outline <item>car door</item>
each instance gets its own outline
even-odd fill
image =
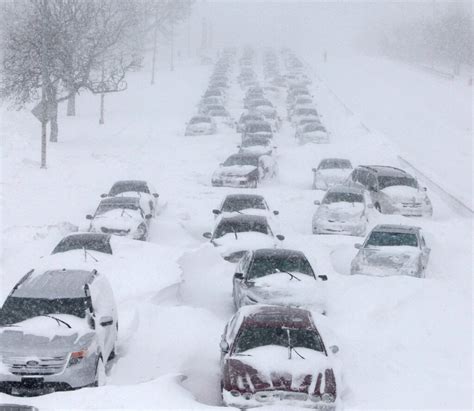
[[[426,245],[426,242],[424,237],[422,233],[420,233],[420,237],[421,255],[421,260],[423,268],[426,268],[428,263],[430,253],[431,249]]]

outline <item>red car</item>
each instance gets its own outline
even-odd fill
[[[313,321],[312,314],[308,310],[281,306],[256,305],[242,307],[233,317],[225,328],[220,345],[222,376],[221,384],[223,401],[226,405],[244,408],[270,404],[287,405],[295,405],[326,410],[335,410],[337,405],[336,377],[333,368],[333,362]],[[337,346],[331,346],[330,351],[335,354],[338,350]]]

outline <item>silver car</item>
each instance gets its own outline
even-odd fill
[[[335,185],[343,183],[347,178],[353,169],[351,162],[347,159],[337,158],[326,158],[321,160],[317,168],[313,168],[313,189],[322,190],[326,190]]]
[[[313,234],[345,234],[359,236],[365,235],[369,219],[369,208],[373,208],[373,204],[367,203],[363,188],[340,185],[329,189],[321,202],[315,200],[315,204],[319,206],[313,215],[312,226]]]
[[[0,313],[0,391],[15,395],[29,395],[105,384],[105,364],[115,356],[115,345],[117,338],[118,324],[117,311],[112,290],[106,278],[95,270],[55,270],[36,272],[32,270],[17,283],[4,303]]]
[[[363,244],[356,244],[355,247],[359,250],[351,264],[351,274],[361,274],[381,276],[406,275],[416,277],[424,277],[429,258],[430,250],[426,243],[420,227],[397,225],[377,225],[371,232]]]
[[[202,116],[195,116],[191,118],[186,127],[185,136],[208,135],[215,134],[217,129],[215,121],[209,116],[200,115]]]

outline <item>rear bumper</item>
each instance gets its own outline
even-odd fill
[[[243,188],[248,188],[252,187],[253,181],[243,178],[239,178],[237,179],[219,179],[212,180],[212,186],[217,187],[224,187]]]

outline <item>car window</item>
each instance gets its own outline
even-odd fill
[[[120,183],[115,183],[110,190],[109,195],[111,196],[115,196],[122,193],[127,192],[137,192],[148,193],[150,192],[148,188],[146,183],[142,182],[118,182]]]
[[[270,230],[265,220],[256,220],[252,219],[240,220],[228,220],[224,219],[223,221],[222,219],[216,228],[213,238],[219,238],[227,234],[232,233],[236,234],[240,233],[249,232],[255,232],[265,234],[271,234]]]
[[[419,188],[417,182],[413,177],[407,176],[379,176],[378,181],[380,190],[388,187],[395,186],[407,186],[415,188]]]
[[[417,235],[413,233],[387,232],[385,231],[373,231],[367,241],[365,246],[405,246],[418,247]]]
[[[242,165],[240,166],[249,165],[256,167],[258,167],[258,158],[257,156],[239,155],[233,155],[226,160],[223,165],[227,167],[227,166]]]
[[[362,194],[347,192],[339,192],[329,191],[325,196],[321,204],[328,204],[341,202],[356,203],[363,203],[364,199]]]
[[[265,209],[265,205],[263,201],[263,198],[259,197],[244,197],[238,198],[227,198],[224,203],[221,210],[224,212],[234,212],[243,210],[248,209]]]
[[[54,249],[52,254],[55,254],[70,251],[70,250],[83,249],[105,253],[112,254],[112,250],[110,244],[110,238],[106,236],[100,235],[83,236],[79,235],[73,235],[64,238],[60,241]]]
[[[247,278],[252,279],[258,278],[284,271],[292,273],[302,273],[314,277],[314,273],[308,261],[304,256],[298,255],[290,256],[270,255],[268,256],[255,256],[252,262]]]

